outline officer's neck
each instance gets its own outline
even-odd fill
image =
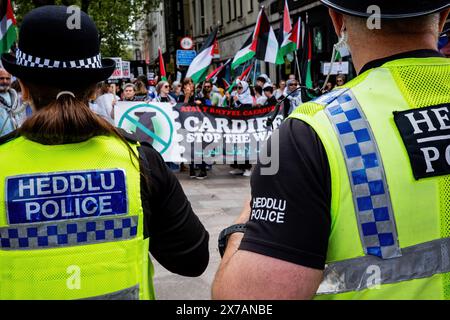
[[[403,37],[395,36],[375,37],[370,40],[372,41],[367,41],[367,37],[364,42],[363,40],[358,41],[355,39],[356,46],[349,41],[352,53],[352,57],[355,68],[358,73],[359,74],[363,67],[370,62],[403,53],[423,49],[438,50],[437,45],[438,39],[434,36],[430,34],[425,34],[423,35],[417,34],[412,37]]]

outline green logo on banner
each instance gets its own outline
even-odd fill
[[[151,143],[156,150],[163,154],[168,151],[173,141],[174,127],[170,116],[164,110],[157,106],[149,104],[140,104],[126,111],[119,121],[118,127],[128,131],[133,132],[138,140]]]

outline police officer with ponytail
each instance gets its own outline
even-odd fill
[[[280,148],[272,154],[272,164],[280,169],[274,174],[265,166],[257,165],[252,178],[252,202],[237,221],[238,225],[224,230],[220,242],[224,258],[213,287],[213,298],[221,299],[450,299],[450,138],[450,60],[439,53],[437,43],[449,15],[449,0],[410,0],[406,1],[376,0],[321,0],[328,8],[334,28],[340,38],[339,47],[349,47],[359,77],[315,100],[300,106],[281,127],[278,141],[275,133],[271,141]]]
[[[95,92],[96,84],[109,78],[115,69],[114,61],[100,58],[98,31],[92,19],[81,11],[81,28],[69,29],[66,23],[71,13],[65,6],[43,6],[29,13],[23,20],[18,48],[15,57],[3,54],[2,61],[4,68],[20,80],[24,99],[31,104],[34,114],[16,131],[0,139],[0,259],[2,267],[0,274],[0,299],[154,299],[153,268],[149,253],[170,271],[184,276],[195,277],[203,273],[209,261],[208,242],[209,235],[193,211],[178,181],[166,166],[161,156],[150,146],[133,140],[90,111],[88,103]]]

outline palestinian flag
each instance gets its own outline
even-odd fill
[[[214,78],[219,78],[219,77],[223,70],[224,71],[226,67],[231,61],[231,59],[228,60],[228,61],[217,68],[206,77],[206,80],[210,80]]]
[[[284,40],[280,48],[277,59],[277,64],[284,64],[284,57],[288,54],[294,52],[295,52],[300,49],[301,45],[301,24],[300,17],[291,32],[286,36],[285,36]]]
[[[278,53],[277,60],[277,64],[283,64],[285,55],[284,51],[284,49],[282,53],[283,45],[284,47],[286,41],[289,37],[292,30],[288,1],[286,0],[285,0],[284,11],[283,19],[281,22],[280,31],[281,35],[279,38],[280,49]]]
[[[249,38],[247,40],[244,44],[242,48],[238,51],[233,60],[232,65],[232,70],[234,70],[239,66],[247,62],[253,58],[255,56],[256,52],[252,50],[251,51],[251,47],[253,42],[253,34],[250,34]]]
[[[257,52],[255,56],[258,61],[259,60],[275,64],[277,60],[279,45],[275,33],[263,8],[262,8],[259,14],[255,30],[253,36],[253,41],[250,50]]]
[[[312,74],[311,66],[312,62],[312,41],[311,32],[309,29],[308,34],[308,53],[306,67],[305,86],[309,89],[313,89]],[[308,96],[311,98],[314,98],[309,94],[308,92]]]
[[[254,66],[254,62],[249,65],[243,72],[233,83],[228,89],[227,91],[230,93],[231,93],[236,85],[238,80],[245,81],[246,81],[250,73]]]
[[[199,83],[205,80],[208,70],[212,62],[214,55],[214,47],[217,40],[217,34],[218,28],[217,27],[207,39],[203,46],[200,50],[198,54],[189,67],[186,77],[188,77],[192,79],[195,84]]]
[[[6,0],[8,1],[3,1],[2,8],[0,8],[1,12],[0,33],[0,54],[7,53],[9,52],[17,37],[16,28],[16,21],[12,9],[11,0]]]
[[[166,73],[164,60],[162,52],[161,47],[158,48],[159,56],[160,74],[162,82],[163,81],[168,81]]]

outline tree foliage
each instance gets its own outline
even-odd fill
[[[19,26],[25,15],[34,8],[44,5],[77,5],[85,12],[89,14],[95,21],[99,30],[101,41],[101,52],[104,57],[120,57],[126,55],[126,49],[133,35],[133,26],[134,22],[143,17],[160,4],[160,0],[15,0],[14,7]]]

